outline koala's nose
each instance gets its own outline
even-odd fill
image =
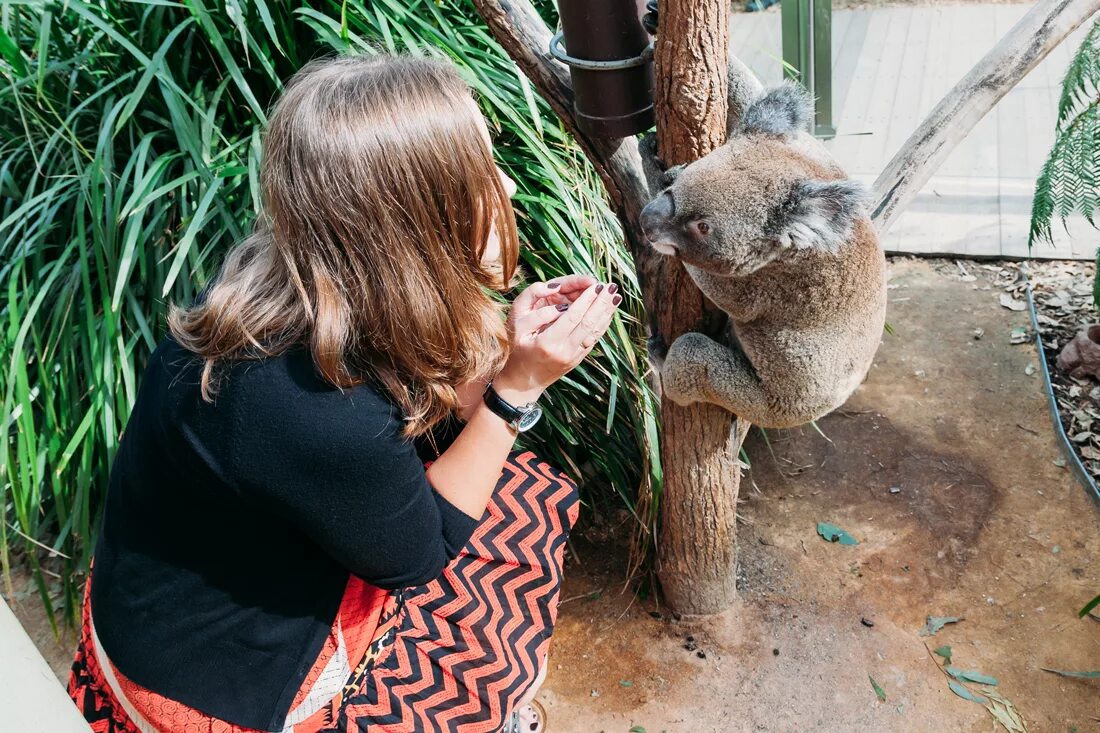
[[[670,193],[665,191],[644,207],[640,215],[640,226],[647,237],[657,232],[661,226],[670,220],[674,212],[674,203]]]

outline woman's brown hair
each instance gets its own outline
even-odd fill
[[[338,388],[379,381],[405,414],[405,435],[422,435],[459,405],[455,386],[497,373],[507,356],[508,344],[501,304],[489,292],[513,288],[517,275],[518,245],[514,213],[491,154],[471,92],[452,66],[445,62],[409,56],[331,56],[309,62],[289,80],[273,110],[264,136],[261,168],[262,206],[252,232],[231,250],[205,297],[188,309],[170,307],[169,330],[180,344],[203,358],[202,395],[211,402],[218,388],[215,369],[222,360],[262,358],[307,343],[321,377]],[[502,245],[499,264],[481,263],[492,231]]]

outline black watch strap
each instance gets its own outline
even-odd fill
[[[513,423],[517,421],[524,415],[524,411],[520,409],[503,399],[496,391],[491,382],[487,386],[484,395],[484,400],[487,405],[494,413],[503,418],[506,422]]]

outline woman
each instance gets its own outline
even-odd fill
[[[577,514],[576,486],[570,478],[513,442],[538,416],[537,401],[547,387],[580,363],[606,330],[622,297],[587,275],[534,284],[518,295],[506,317],[488,291],[511,289],[516,279],[518,244],[510,198],[515,186],[493,163],[490,135],[468,89],[448,64],[424,59],[381,55],[312,61],[289,81],[269,120],[262,164],[263,211],[252,234],[230,253],[219,275],[188,309],[171,308],[168,335],[153,353],[115,460],[84,604],[84,626],[69,691],[97,731],[451,731],[544,730],[544,714],[531,704],[542,677],[557,604],[564,542]]]

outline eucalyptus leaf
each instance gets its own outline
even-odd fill
[[[938,633],[945,625],[957,623],[963,619],[960,617],[939,617],[929,616],[925,626],[918,632],[920,636],[931,636]]]
[[[1041,668],[1042,670],[1065,677],[1089,679],[1100,679],[1100,670],[1092,671],[1070,671],[1045,668]]]
[[[949,681],[948,683],[950,690],[963,699],[984,705],[988,703],[988,699],[982,696],[977,695],[961,684],[955,681]]]
[[[945,671],[957,680],[972,682],[979,684],[995,686],[998,684],[997,679],[979,672],[973,671],[960,670],[950,666],[946,666]]]
[[[846,531],[833,524],[824,522],[819,522],[817,526],[817,534],[827,541],[838,543],[842,545],[858,545],[859,541]]]
[[[1079,618],[1083,618],[1099,605],[1100,607],[1100,594],[1086,604],[1078,613]]]
[[[880,702],[886,702],[887,698],[885,692],[881,686],[877,683],[873,677],[869,673],[868,678],[875,693]]]

